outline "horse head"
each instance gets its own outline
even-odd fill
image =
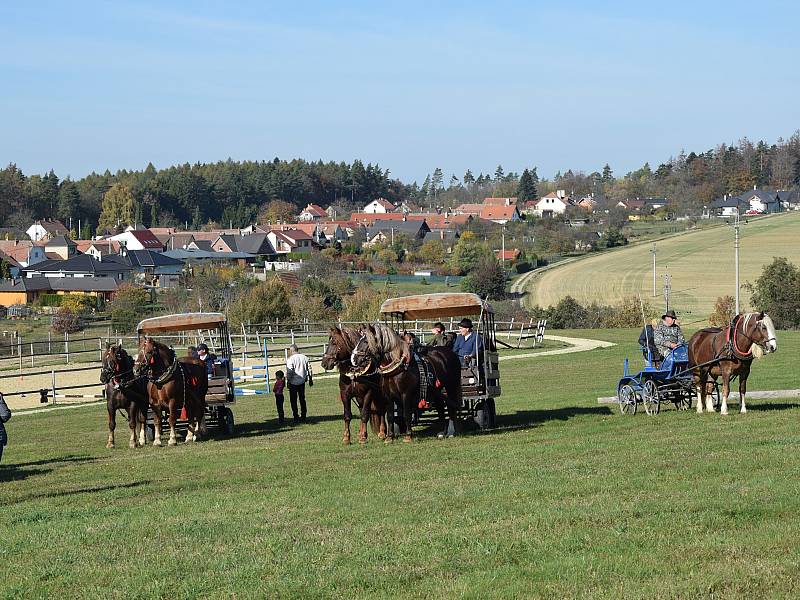
[[[762,311],[759,313],[749,313],[742,318],[742,328],[741,332],[746,339],[750,342],[753,354],[756,358],[760,358],[762,355],[777,351],[777,343],[775,327],[773,322],[769,315]]]
[[[154,367],[159,360],[160,362],[160,357],[157,346],[157,342],[150,336],[144,336],[140,342],[138,354],[134,364],[134,371],[138,377],[146,374],[151,375]]]
[[[329,341],[322,358],[321,363],[322,368],[326,370],[332,370],[338,365],[347,362],[351,354],[351,348],[349,348],[342,330],[337,327],[331,327],[329,334]]]
[[[114,381],[118,381],[121,375],[131,374],[132,370],[131,359],[120,343],[107,346],[102,358],[101,365],[100,381],[105,384]]]
[[[370,334],[374,339],[375,331],[373,325],[362,325],[359,329],[359,337],[351,352],[350,359],[350,364],[354,367],[354,371],[362,374],[368,370],[374,360],[380,358],[373,354],[370,348],[369,338]]]

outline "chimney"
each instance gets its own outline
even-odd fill
[[[440,239],[443,240],[444,240],[444,230],[440,230]]]

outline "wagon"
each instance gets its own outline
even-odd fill
[[[689,366],[688,348],[685,343],[671,350],[660,364],[653,360],[650,351],[643,346],[642,350],[646,355],[644,369],[634,374],[629,373],[629,359],[625,358],[623,377],[618,381],[617,396],[622,414],[635,414],[640,403],[648,415],[657,415],[663,403],[671,403],[679,410],[690,409],[693,400],[698,395],[694,386],[692,372]],[[709,391],[716,404],[719,397],[719,391],[716,382]]]
[[[213,366],[213,372],[209,376],[208,390],[206,396],[206,423],[218,427],[230,436],[234,430],[234,416],[230,406],[235,403],[235,396],[232,357],[232,346],[226,316],[220,313],[185,313],[149,318],[142,321],[137,326],[138,335],[173,334],[192,332],[198,343],[204,341],[217,356]]]
[[[420,320],[430,325],[436,320],[446,321],[449,317],[452,331],[453,318],[478,317],[474,323],[474,331],[483,338],[483,351],[476,364],[469,367],[462,367],[461,373],[462,393],[462,405],[459,412],[462,417],[474,418],[481,428],[494,427],[496,414],[495,399],[501,395],[499,363],[496,341],[496,334],[493,308],[476,294],[468,293],[435,293],[387,299],[382,305],[380,311],[384,321],[398,331],[406,329],[409,319],[418,325]]]

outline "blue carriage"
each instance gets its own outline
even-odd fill
[[[625,359],[623,376],[619,381],[617,388],[617,396],[622,414],[635,414],[639,403],[643,405],[648,415],[658,415],[662,403],[673,403],[678,410],[685,410],[691,407],[692,400],[696,395],[693,383],[693,377],[689,366],[688,347],[683,343],[667,353],[661,362],[654,360],[650,350],[644,346],[642,350],[645,355],[645,369],[634,374],[629,373],[629,360]]]

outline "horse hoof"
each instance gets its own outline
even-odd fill
[[[157,440],[153,442],[153,446],[156,447],[162,447],[163,445],[161,441],[159,440]]]
[[[412,436],[410,435],[405,435],[403,438],[403,443],[411,443],[412,441]]]
[[[392,444],[394,440],[393,439],[393,438],[386,436],[388,437],[383,438],[384,444]]]
[[[351,439],[346,437],[342,439],[342,443],[345,445],[350,445],[351,443]]]
[[[386,435],[386,434],[381,432],[381,433],[378,434],[378,438],[382,440],[385,440],[387,436]]]
[[[114,444],[109,442],[106,446],[107,449],[111,449],[115,448],[115,446]]]
[[[437,439],[441,440],[445,439],[445,433],[443,432],[439,432],[437,435]]]
[[[746,414],[747,412],[746,408],[742,408],[741,410],[740,408],[740,414]]]
[[[724,411],[720,411],[720,414],[724,416],[727,416],[728,415],[728,411],[726,410],[722,410]]]
[[[136,443],[132,442],[129,442],[129,448],[133,449],[137,447]]]
[[[359,437],[358,442],[360,445],[365,445],[367,442],[367,438],[360,438]]]

